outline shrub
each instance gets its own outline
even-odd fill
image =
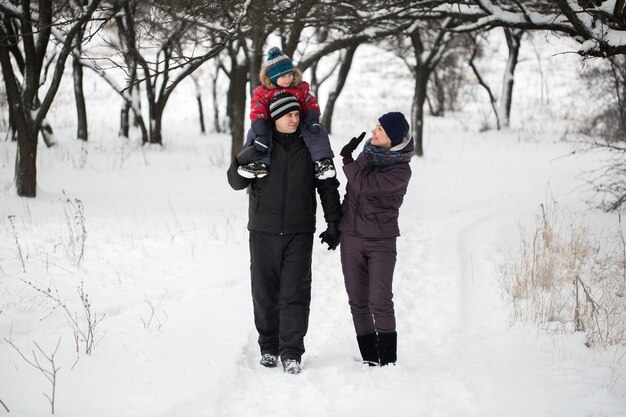
[[[513,320],[531,321],[543,327],[565,332],[585,332],[587,346],[619,344],[626,345],[625,335],[626,323],[626,247],[620,218],[618,235],[612,239],[602,239],[595,235],[593,230],[585,224],[563,222],[553,205],[547,208],[542,204],[540,213],[536,218],[535,228],[531,232],[521,229],[521,240],[519,248],[501,264],[499,283],[506,298],[513,304]]]

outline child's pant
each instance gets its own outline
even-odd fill
[[[329,137],[324,127],[315,119],[309,122],[301,122],[299,127],[301,134],[310,153],[312,161],[318,161],[322,159],[332,159],[334,156],[330,143]],[[272,123],[264,120],[259,119],[252,122],[251,128],[247,134],[245,146],[255,145],[258,150],[267,152],[259,161],[269,167],[271,163],[272,135]],[[255,143],[257,141],[262,143]]]

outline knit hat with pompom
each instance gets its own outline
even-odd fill
[[[272,47],[268,52],[268,56],[265,65],[266,71],[273,84],[277,85],[277,80],[282,76],[295,73],[295,69],[291,59],[284,54],[278,47]]]

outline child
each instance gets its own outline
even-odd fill
[[[319,122],[320,110],[316,97],[310,92],[309,84],[302,80],[302,74],[300,70],[295,68],[291,60],[277,47],[273,47],[268,52],[268,58],[259,75],[261,83],[253,92],[250,115],[252,134],[247,141],[246,146],[254,144],[256,149],[265,153],[262,160],[238,167],[238,173],[245,178],[261,178],[267,175],[270,164],[272,130],[270,121],[269,102],[275,95],[286,92],[292,94],[297,97],[303,118],[303,125],[301,132],[308,149],[315,164],[315,175],[319,179],[335,178],[335,171],[332,159],[334,155],[331,148],[327,132]]]
[[[414,150],[413,140],[409,134],[409,125],[402,113],[392,112],[381,116],[372,131],[372,139],[366,142],[363,150],[354,161],[352,154],[364,137],[365,131],[358,138],[354,138],[340,151],[344,164],[343,169],[347,178],[346,193],[342,207],[343,215],[339,225],[342,269],[359,348],[364,362],[370,366],[396,364],[397,337],[392,288],[393,276],[396,260],[396,239],[399,235],[398,216],[411,176],[409,162]]]

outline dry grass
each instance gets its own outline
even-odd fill
[[[604,239],[597,236],[592,229],[585,224],[566,222],[561,219],[554,204],[547,207],[541,204],[541,212],[536,218],[535,228],[531,231],[521,229],[521,240],[519,248],[501,265],[500,286],[506,297],[513,305],[513,320],[531,321],[545,327],[566,332],[585,331],[587,346],[620,344],[625,346],[626,316],[626,247],[620,219],[618,235]]]

